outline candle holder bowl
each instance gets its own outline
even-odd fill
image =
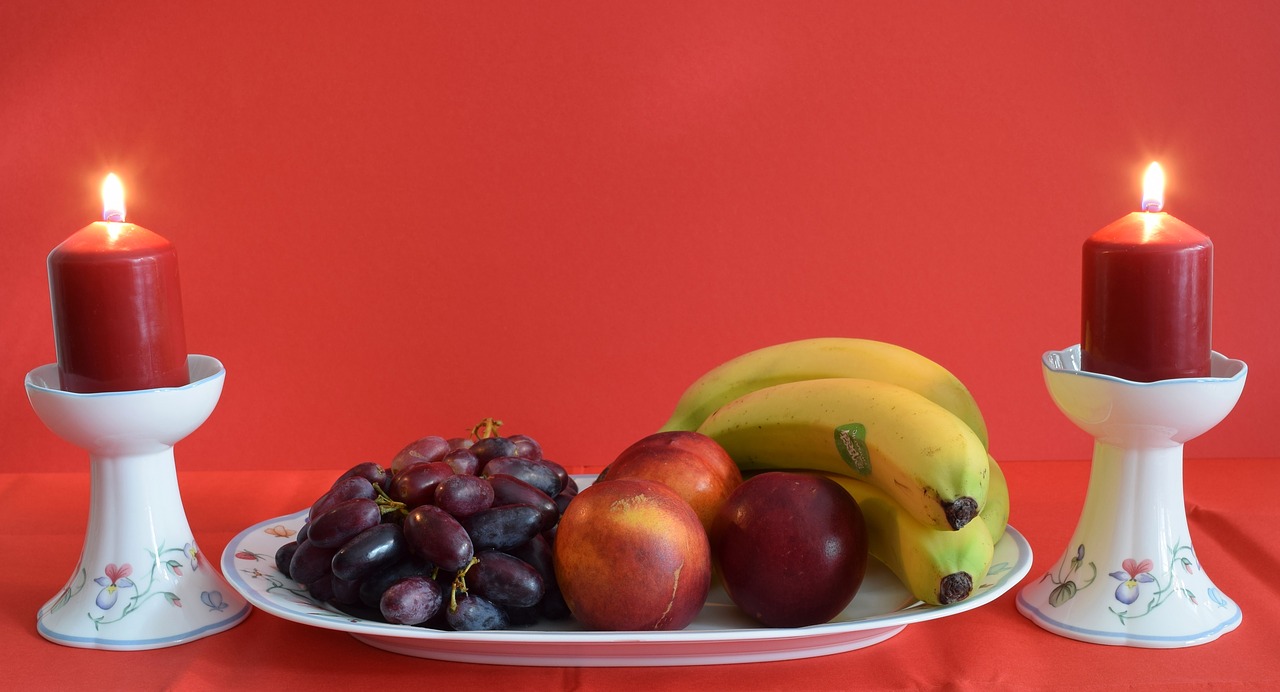
[[[1059,561],[1042,578],[1023,587],[1017,597],[1017,610],[1040,627],[1064,637],[1100,644],[1153,648],[1185,647],[1207,643],[1236,628],[1243,618],[1239,606],[1214,585],[1206,573],[1193,546],[1187,522],[1183,495],[1183,445],[1223,421],[1237,403],[1247,376],[1247,364],[1213,352],[1210,377],[1174,379],[1145,383],[1080,370],[1080,345],[1043,354],[1042,367],[1048,391],[1060,411],[1095,440],[1086,499],[1074,533]]]
[[[88,525],[80,559],[65,587],[37,611],[37,629],[44,638],[67,646],[112,650],[145,650],[181,644],[229,629],[247,618],[251,607],[220,576],[215,560],[209,560],[197,546],[188,523],[178,487],[173,446],[202,425],[216,407],[226,374],[221,362],[209,356],[189,355],[190,384],[180,387],[104,393],[78,393],[62,391],[56,363],[42,366],[30,371],[24,380],[29,400],[41,421],[60,437],[90,453],[91,487]]]

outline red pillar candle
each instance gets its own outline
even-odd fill
[[[47,258],[59,376],[62,390],[82,393],[135,390],[188,385],[187,357],[176,253],[169,241],[145,228],[124,222],[123,192],[114,174],[103,185],[104,221],[89,224],[56,247]]]
[[[1144,187],[1143,211],[1131,213],[1094,233],[1083,246],[1082,369],[1137,382],[1149,382],[1167,379],[1210,376],[1212,277],[1212,242],[1196,229],[1161,211],[1163,204],[1163,174],[1157,164],[1151,164]]]

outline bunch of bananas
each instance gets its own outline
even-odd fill
[[[870,553],[893,571],[917,600],[932,604],[950,604],[967,598],[991,566],[994,547],[1005,531],[1009,512],[1008,492],[1002,471],[987,451],[987,431],[980,410],[965,386],[945,368],[912,350],[879,341],[847,338],[819,338],[780,344],[744,354],[711,370],[688,387],[663,430],[695,430],[716,440],[743,470],[806,470],[824,473],[843,486],[860,505],[867,526]]]

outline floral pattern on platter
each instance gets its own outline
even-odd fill
[[[184,608],[183,600],[176,591],[163,589],[166,583],[178,583],[188,569],[193,573],[202,568],[203,556],[194,542],[186,542],[182,548],[165,548],[162,543],[154,553],[148,549],[146,563],[151,566],[145,578],[139,576],[135,577],[133,564],[128,562],[108,563],[92,581],[100,588],[93,602],[96,612],[90,611],[85,614],[94,624],[95,629],[121,621],[142,607],[148,601],[160,596],[170,607]],[[48,608],[48,613],[53,613],[68,605],[88,584],[88,570],[82,566],[71,582]],[[212,611],[221,611],[229,607],[220,591],[202,591],[200,601]]]
[[[290,538],[297,532],[293,529],[287,528],[282,524],[278,524],[264,529],[264,533],[280,538]]]
[[[1008,561],[1001,561],[992,564],[989,568],[987,573],[984,579],[977,588],[982,590],[989,589],[996,585],[1004,575],[1010,571],[1013,567]]]
[[[326,605],[316,600],[305,588],[285,578],[276,565],[274,557],[242,547],[233,554],[237,560],[252,563],[263,563],[263,566],[242,567],[239,570],[247,579],[267,583],[262,593],[276,595],[287,593],[286,599],[298,605],[305,606],[307,615],[343,619],[356,624],[363,620],[332,610]],[[280,524],[263,529],[264,533],[276,539],[288,539],[297,532]]]

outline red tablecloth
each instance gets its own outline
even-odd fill
[[[947,618],[912,625],[885,642],[848,653],[784,662],[672,668],[532,668],[463,664],[408,657],[372,648],[340,632],[313,628],[256,612],[234,629],[181,646],[141,652],[110,652],[69,648],[46,641],[35,630],[36,609],[63,586],[79,555],[87,516],[89,474],[0,473],[0,553],[5,557],[0,595],[0,647],[4,676],[13,689],[308,689],[384,685],[406,689],[468,689],[481,682],[485,689],[938,689],[1047,689],[1130,688],[1160,690],[1194,688],[1277,689],[1280,672],[1274,664],[1280,623],[1280,590],[1271,579],[1280,573],[1280,553],[1272,544],[1280,516],[1273,489],[1280,486],[1280,459],[1187,461],[1185,479],[1188,517],[1199,558],[1218,586],[1243,607],[1242,625],[1213,643],[1192,648],[1157,650],[1095,645],[1053,636],[1017,613],[1013,591],[986,606]],[[179,477],[187,512],[197,539],[214,560],[237,533],[255,522],[305,507],[339,471],[181,472]],[[1060,558],[1081,510],[1089,467],[1087,462],[1029,462],[1005,461],[1014,504],[1012,524],[1028,538],[1036,555],[1029,579],[1037,579]]]

